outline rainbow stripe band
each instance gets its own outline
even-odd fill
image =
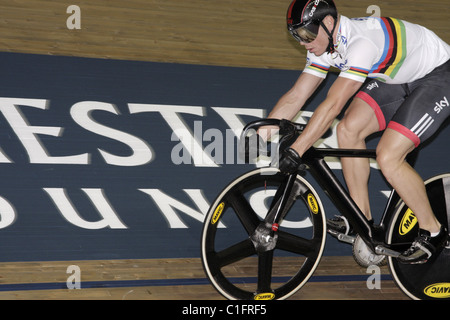
[[[315,71],[317,71],[323,74],[327,74],[329,70],[329,67],[324,66],[317,63],[310,63],[312,64],[306,67],[309,69]]]
[[[346,71],[347,73],[359,76],[366,78],[368,75],[370,71],[371,70],[364,69],[362,68],[350,67],[350,69]]]
[[[407,52],[406,45],[406,32],[404,23],[400,20],[392,18],[380,18],[380,23],[385,35],[385,45],[381,59],[373,66],[371,73],[379,73],[384,74],[393,79],[396,75],[401,67],[406,57]]]

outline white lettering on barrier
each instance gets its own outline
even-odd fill
[[[246,124],[238,115],[252,116],[258,119],[265,117],[265,109],[236,108],[213,107],[211,107],[215,112],[220,115],[227,124],[233,131],[236,137],[239,137],[243,130]]]
[[[232,108],[213,107],[213,110],[217,112],[231,128],[227,133],[226,140],[223,139],[223,132],[217,129],[208,129],[204,134],[199,121],[194,122],[194,133],[181,117],[182,113],[205,117],[205,107],[193,106],[143,104],[128,104],[130,113],[155,112],[160,114],[173,131],[171,141],[178,141],[182,143],[173,147],[172,154],[181,154],[181,157],[173,156],[174,164],[193,164],[198,167],[219,167],[218,163],[235,164],[235,143],[226,144],[226,161],[223,161],[224,156],[212,158],[211,154],[223,150],[224,142],[232,139],[231,133],[238,138],[245,124],[238,115],[261,117],[265,114],[263,109]],[[47,135],[55,137],[61,137],[64,129],[60,127],[42,126],[32,126],[20,110],[22,106],[37,108],[43,110],[49,110],[49,101],[41,99],[9,98],[0,98],[0,110],[23,145],[32,164],[65,164],[88,165],[90,161],[90,153],[65,156],[51,156],[39,138],[39,135]],[[131,156],[118,156],[101,149],[97,149],[107,164],[119,166],[138,166],[147,164],[153,160],[154,156],[151,146],[141,139],[128,133],[101,124],[94,120],[91,114],[94,111],[104,111],[120,116],[118,109],[112,104],[96,101],[82,101],[73,105],[70,110],[71,117],[79,126],[93,133],[113,139],[125,144],[131,149]],[[0,148],[0,163],[13,163],[8,157]],[[202,141],[214,141],[205,148],[202,146]]]
[[[69,223],[82,229],[95,230],[106,228],[117,229],[129,229],[121,220],[118,214],[114,209],[108,200],[103,189],[91,189],[85,188],[81,189],[88,197],[95,208],[101,216],[101,220],[93,222],[83,219],[73,203],[70,199],[65,188],[43,188],[55,205],[59,212],[65,219]],[[167,221],[170,229],[184,229],[189,227],[182,220],[177,212],[183,213],[197,221],[203,223],[205,216],[210,206],[201,189],[186,189],[182,190],[191,198],[197,209],[193,209],[182,202],[170,196],[158,189],[139,189],[139,191],[146,193],[153,199],[159,210]],[[12,204],[0,196],[0,229],[6,228],[12,225],[17,217],[16,211]],[[224,225],[220,222],[219,227],[224,229]]]
[[[108,112],[119,115],[119,112],[114,105],[107,103],[92,101],[85,101],[74,104],[71,109],[70,113],[74,121],[82,127],[87,130],[102,136],[108,137],[112,139],[117,140],[129,146],[132,151],[132,155],[126,157],[114,155],[98,148],[101,155],[108,164],[119,166],[138,166],[148,164],[153,158],[153,154],[149,145],[142,140],[132,135],[103,125],[93,120],[91,113],[95,110],[99,110]]]
[[[0,197],[0,229],[3,229],[11,225],[15,222],[17,215],[16,216],[16,211],[12,204],[7,200],[2,197]]]
[[[45,188],[42,190],[46,191],[64,218],[70,223],[81,228],[92,230],[95,229],[100,229],[108,227],[112,229],[127,229],[127,226],[123,224],[105,196],[102,189],[82,189],[86,194],[102,217],[101,220],[94,222],[87,221],[81,218],[79,213],[69,199],[66,193],[66,190],[62,188]]]
[[[245,116],[263,118],[265,110],[261,109],[214,107],[210,108],[219,115],[229,127],[224,138],[222,129],[209,129],[203,132],[202,121],[194,121],[193,129],[183,120],[182,113],[205,118],[207,108],[198,106],[161,105],[157,104],[128,104],[130,115],[149,112],[159,114],[172,130],[172,140],[181,142],[173,148],[172,153],[183,152],[178,164],[192,164],[198,167],[219,167],[219,164],[235,164],[236,141],[246,123],[240,117]],[[23,107],[33,108],[45,112],[49,110],[50,101],[42,99],[10,98],[0,98],[0,110],[23,146],[32,164],[53,164],[90,165],[91,153],[59,156],[51,156],[40,139],[39,135],[62,137],[64,127],[52,126],[32,126],[21,111]],[[150,163],[156,156],[150,145],[142,139],[125,132],[107,126],[96,121],[92,115],[94,111],[106,112],[120,117],[119,109],[113,104],[97,101],[83,101],[74,104],[70,109],[70,116],[75,123],[85,130],[121,142],[132,151],[126,156],[115,155],[99,148],[98,152],[108,165],[123,166],[140,166]],[[43,188],[64,218],[71,224],[84,229],[99,229],[103,228],[120,229],[128,229],[108,201],[103,189],[81,189],[89,198],[102,219],[95,222],[89,222],[82,218],[71,201],[64,188]],[[181,219],[180,212],[202,223],[210,205],[200,189],[183,189],[196,206],[196,210],[158,189],[138,189],[149,195],[167,221],[169,228],[188,228],[187,224]],[[0,197],[0,230],[13,224],[17,216],[14,206],[5,199]],[[332,137],[319,141],[317,146],[335,147],[337,145],[335,133],[335,120]],[[308,227],[308,221],[287,222],[286,226],[296,228]],[[304,123],[311,116],[311,112],[303,111],[295,121]],[[8,156],[0,148],[0,163],[12,163]],[[339,168],[339,162],[333,163],[329,167]],[[210,143],[204,146],[205,141]],[[220,227],[226,227],[222,223]]]
[[[193,154],[196,154],[197,161],[196,166],[210,166],[207,164],[211,158],[216,165],[229,164],[245,164],[243,157],[238,156],[238,143],[237,143],[235,131],[230,129],[225,130],[225,138],[222,130],[213,128],[203,131],[202,121],[194,121],[194,131],[193,136],[187,131],[183,129],[174,131],[171,138],[171,141],[182,141],[174,146],[171,153],[171,160],[173,164],[178,165],[182,164],[187,165],[192,164]],[[191,141],[196,141],[211,142],[204,147],[201,152],[192,145]]]
[[[35,99],[7,98],[0,98],[0,110],[27,151],[30,159],[30,163],[51,164],[88,164],[88,154],[84,154],[72,156],[63,156],[55,157],[49,156],[47,151],[42,144],[37,135],[48,135],[58,137],[62,134],[63,128],[59,127],[31,126],[25,117],[20,111],[19,106],[27,106],[45,110],[48,108],[47,100]]]
[[[83,219],[70,199],[65,188],[43,188],[53,202],[60,213],[68,223],[83,229],[93,230],[106,228],[117,229],[128,229],[108,200],[104,189],[81,189],[88,197],[93,205],[100,215],[102,219],[98,221],[94,222],[87,221]],[[180,216],[180,212],[201,223],[203,223],[210,206],[209,202],[201,189],[183,189],[196,207],[195,209],[159,189],[137,189],[150,196],[165,219],[170,229],[185,229],[189,227]],[[10,226],[15,222],[17,215],[15,208],[9,201],[0,196],[0,230]],[[264,217],[268,209],[263,203],[268,203],[267,198],[274,196],[273,190],[267,192],[263,191],[258,191],[251,195],[249,199],[251,205],[255,211],[260,217]],[[284,220],[282,226],[288,228],[308,228],[312,226],[310,219],[305,219],[301,221],[292,221]],[[218,228],[227,228],[221,221]],[[387,198],[390,193],[382,192]]]
[[[141,191],[149,195],[154,201],[172,229],[183,229],[188,227],[181,219],[175,210],[182,212],[194,219],[200,222],[204,221],[206,212],[208,211],[210,205],[204,196],[201,190],[195,189],[186,189],[184,190],[193,201],[199,210],[195,210],[176,199],[169,196],[160,190],[158,189],[138,189]],[[219,226],[223,228],[223,225]]]
[[[218,167],[209,156],[204,153],[200,142],[196,140],[189,128],[184,122],[179,113],[186,113],[204,117],[205,111],[203,107],[189,106],[158,105],[154,104],[129,104],[130,114],[146,112],[159,112],[161,115],[171,128],[174,133],[182,143],[191,153],[195,166],[204,167]]]
[[[200,167],[218,167],[222,164],[243,164],[242,158],[236,156],[238,138],[245,124],[241,116],[263,117],[265,111],[261,109],[212,107],[215,112],[223,119],[230,129],[225,131],[225,138],[223,130],[215,129],[209,129],[203,132],[202,121],[194,121],[194,133],[181,116],[181,114],[188,114],[202,117],[206,117],[206,108],[198,106],[166,105],[147,104],[128,104],[130,114],[149,112],[159,113],[172,130],[171,141],[181,141],[172,149],[171,160],[175,165],[185,164]],[[47,135],[60,138],[65,129],[61,127],[43,126],[32,126],[21,112],[20,107],[31,107],[47,111],[49,107],[49,101],[41,99],[9,98],[0,98],[0,110],[26,150],[31,164],[62,164],[85,165],[90,164],[91,153],[62,156],[51,156],[39,138],[39,135]],[[91,132],[123,143],[132,151],[130,156],[118,156],[101,149],[97,149],[107,164],[118,166],[139,166],[148,164],[154,159],[155,154],[150,145],[140,138],[119,130],[107,126],[95,121],[91,115],[93,111],[103,111],[120,116],[119,110],[112,104],[96,101],[82,101],[73,105],[70,110],[71,117],[79,126]],[[333,136],[321,141],[317,145],[322,144],[327,147],[336,145],[335,128],[337,121],[333,125]],[[11,159],[0,148],[0,163],[12,163]],[[310,117],[313,112],[303,111],[295,121]],[[262,159],[255,165],[260,166],[269,164]],[[334,169],[335,165],[340,166],[339,162],[333,161],[330,167]],[[204,141],[211,143],[204,147]]]

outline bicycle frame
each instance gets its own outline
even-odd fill
[[[327,233],[346,243],[352,244],[355,261],[361,266],[381,265],[386,259],[394,281],[405,294],[414,299],[445,298],[430,291],[437,290],[448,291],[450,251],[445,249],[433,260],[414,268],[395,259],[412,244],[419,226],[408,208],[395,191],[391,192],[379,224],[369,222],[351,197],[340,175],[330,168],[326,161],[327,157],[376,158],[376,150],[336,149],[311,147],[302,157],[302,164],[291,174],[283,174],[276,167],[277,156],[273,156],[274,151],[283,152],[296,140],[306,126],[285,120],[264,119],[248,124],[243,130],[240,142],[240,152],[244,148],[246,160],[253,160],[260,156],[271,156],[272,166],[258,169],[242,174],[225,187],[208,210],[202,232],[202,262],[208,277],[215,288],[225,297],[231,299],[286,299],[303,287],[318,267],[325,248]],[[447,223],[450,219],[449,209],[450,173],[446,173],[428,179],[425,184],[430,203],[441,223]],[[327,229],[325,212],[320,195],[308,178],[315,180],[340,212],[350,223],[357,235],[352,235]],[[278,126],[280,139],[278,144],[271,144],[267,150],[258,135],[258,129],[269,129],[271,135]],[[310,222],[304,229],[291,230],[287,220]],[[257,281],[235,281],[243,272],[250,275]],[[417,152],[413,152],[407,160],[412,166],[417,156]],[[288,272],[284,263],[284,253],[289,253]],[[272,196],[275,190],[268,212],[266,208],[266,199]],[[220,228],[219,222],[224,222],[234,229]],[[253,268],[247,270],[248,262],[254,264]],[[304,177],[306,169],[312,177]],[[237,235],[230,237],[230,230]],[[277,279],[277,275],[287,275]]]
[[[324,159],[326,157],[336,157],[340,158],[345,157],[376,158],[376,150],[334,149],[321,149],[311,148],[302,158],[303,162],[307,164],[312,175],[329,197],[341,214],[348,219],[350,223],[356,232],[371,249],[372,251],[397,256],[397,251],[392,252],[388,251],[394,249],[387,245],[385,240],[385,228],[390,221],[397,203],[400,199],[399,195],[393,189],[387,203],[380,222],[379,227],[375,228],[367,219],[353,200],[346,189],[329,167]]]
[[[346,217],[356,232],[374,253],[393,256],[398,256],[401,252],[391,245],[387,245],[385,237],[387,225],[390,221],[396,206],[400,199],[399,195],[393,189],[387,203],[379,225],[376,227],[370,223],[353,200],[346,189],[327,164],[324,157],[341,157],[376,158],[376,151],[367,149],[339,149],[319,148],[311,147],[302,157],[303,163],[308,166],[308,170],[321,187],[329,197],[341,214]],[[275,229],[278,225],[279,220],[282,218],[295,177],[299,173],[295,173],[291,175],[287,175],[285,183],[280,187],[272,203],[272,206],[268,213],[273,220],[268,222],[273,224]],[[306,125],[298,125],[286,120],[265,119],[250,123],[244,128],[243,135],[247,134],[249,130],[265,126],[279,126],[281,138],[280,145],[284,144],[283,137],[287,136],[292,139],[295,133],[297,138]],[[408,159],[409,164],[414,164],[418,152],[414,152]],[[396,247],[402,247],[406,244],[397,244]],[[275,213],[271,212],[276,209]]]

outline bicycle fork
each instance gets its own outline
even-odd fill
[[[266,252],[274,249],[276,245],[278,237],[277,234],[281,221],[289,210],[295,200],[295,197],[299,190],[294,190],[297,173],[289,175],[278,189],[269,209],[268,213],[265,218],[255,230],[250,238],[254,245],[257,252]]]

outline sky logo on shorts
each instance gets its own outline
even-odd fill
[[[371,83],[367,86],[367,90],[371,91],[372,90],[375,88],[379,88],[379,86],[377,82],[373,82]]]
[[[445,107],[449,107],[450,105],[448,100],[446,96],[445,95],[444,99],[439,102],[436,102],[436,106],[435,106],[434,110],[438,115]]]

